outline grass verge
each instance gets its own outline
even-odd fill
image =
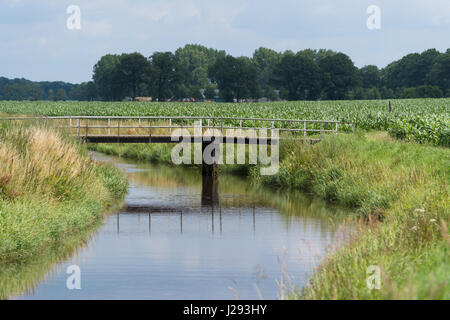
[[[3,275],[14,266],[15,271],[27,264],[31,264],[52,247],[61,247],[77,238],[87,230],[100,223],[107,209],[120,203],[127,191],[126,175],[110,165],[94,163],[83,146],[67,138],[53,129],[35,124],[25,124],[20,126],[3,123],[0,128],[0,280],[2,288],[6,287]],[[0,298],[5,298],[9,291],[3,288],[0,292]]]
[[[282,160],[278,175],[262,177],[258,175],[259,170],[252,170],[252,178],[265,184],[288,187],[310,191],[327,200],[355,208],[362,218],[348,243],[329,254],[311,278],[308,286],[298,290],[294,288],[286,296],[292,299],[450,299],[449,281],[450,269],[449,249],[450,239],[448,231],[450,212],[448,187],[449,183],[450,151],[444,148],[392,141],[387,134],[374,133],[356,137],[342,136],[329,138],[314,146],[295,145]],[[367,282],[371,275],[370,266],[379,266],[381,284],[380,289],[368,290]]]

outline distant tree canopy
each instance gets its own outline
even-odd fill
[[[12,79],[0,78],[0,99],[9,100],[93,100],[116,101],[128,98],[133,100],[140,96],[148,96],[160,101],[189,98],[200,99],[214,99],[218,97],[226,101],[265,97],[271,100],[285,99],[290,100],[411,98],[432,97],[450,97],[450,48],[444,54],[433,48],[420,53],[409,54],[381,69],[374,65],[368,65],[358,69],[347,55],[329,50],[317,50],[307,49],[295,53],[291,51],[279,52],[263,47],[258,48],[251,57],[234,57],[221,51],[196,44],[189,44],[173,52],[156,52],[147,57],[140,53],[108,54],[100,58],[93,68],[93,81],[76,84],[61,82],[34,82],[23,79]]]
[[[252,63],[251,59],[244,57],[240,57],[236,58],[230,55],[223,57],[219,57],[209,69],[208,75],[213,83],[217,84],[221,98],[231,103],[234,99],[257,98],[259,94],[259,86],[257,80],[257,68]]]
[[[79,84],[74,84],[63,82],[34,82],[24,79],[8,79],[0,76],[0,100],[54,100],[85,100],[85,101],[98,99],[94,83],[92,82],[86,82]]]

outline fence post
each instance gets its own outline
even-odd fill
[[[306,142],[307,134],[307,123],[308,122],[304,121],[304,139]]]
[[[390,99],[389,104],[389,125],[391,122],[391,118],[392,106],[392,102]]]
[[[169,119],[169,134],[171,137],[172,133],[172,119]]]
[[[152,119],[149,119],[149,134],[151,140],[152,134]]]
[[[112,135],[111,134],[111,119],[108,118],[108,136]]]
[[[352,123],[352,127],[353,135],[355,135],[356,131],[356,124],[354,123]]]
[[[320,122],[320,139],[322,140],[323,135],[322,134],[323,126],[323,122]]]
[[[89,119],[87,117],[86,119],[86,123],[85,121],[86,125],[85,133],[86,139],[88,136],[88,123]]]
[[[337,121],[336,123],[335,132],[336,136],[338,133],[338,127],[339,123]]]
[[[120,137],[120,119],[118,119],[118,137]]]
[[[78,121],[77,126],[78,127],[77,134],[79,138],[80,136],[80,131],[81,123],[81,119],[79,118],[76,120]]]

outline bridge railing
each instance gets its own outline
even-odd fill
[[[16,117],[0,118],[0,122],[20,122],[34,120],[42,120],[58,128],[69,130],[70,134],[78,137],[103,136],[144,136],[148,137],[169,136],[177,129],[187,130],[190,134],[194,134],[201,128],[202,136],[208,129],[225,136],[227,135],[227,130],[236,130],[240,132],[252,129],[256,131],[277,129],[280,134],[320,140],[324,134],[338,134],[338,132],[350,132],[355,133],[356,129],[355,123],[344,122],[331,120],[314,120],[280,119],[225,117],[172,116],[75,116],[56,116],[52,117]]]

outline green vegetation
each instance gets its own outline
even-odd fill
[[[56,245],[62,245],[66,240],[76,236],[101,220],[103,212],[109,207],[117,204],[125,195],[127,188],[126,178],[119,170],[105,164],[95,164],[82,146],[64,137],[53,129],[39,125],[27,124],[20,126],[3,123],[0,128],[0,268],[2,269],[12,263],[25,263],[41,253]]]
[[[425,143],[432,143],[448,147],[450,143],[450,99],[416,99],[412,100],[394,100],[392,114],[389,116],[388,101],[383,100],[371,101],[308,101],[286,102],[256,103],[185,103],[115,102],[34,102],[0,101],[0,112],[11,114],[20,114],[54,116],[80,115],[89,116],[207,116],[253,118],[310,119],[319,120],[337,120],[345,122],[353,122],[357,124],[358,129],[373,130],[390,130],[395,137]]]
[[[321,299],[450,299],[449,285],[450,263],[449,255],[450,241],[448,230],[450,219],[449,182],[450,152],[446,149],[392,141],[384,134],[370,134],[366,136],[353,137],[345,136],[331,137],[314,146],[292,145],[291,150],[281,161],[281,167],[278,175],[266,177],[258,176],[259,170],[252,170],[253,179],[265,184],[307,190],[327,200],[356,208],[365,222],[361,222],[346,244],[330,254],[316,271],[308,286],[301,291],[295,290],[289,294],[288,298]],[[377,265],[382,269],[380,290],[368,290],[366,285],[367,267]]]

